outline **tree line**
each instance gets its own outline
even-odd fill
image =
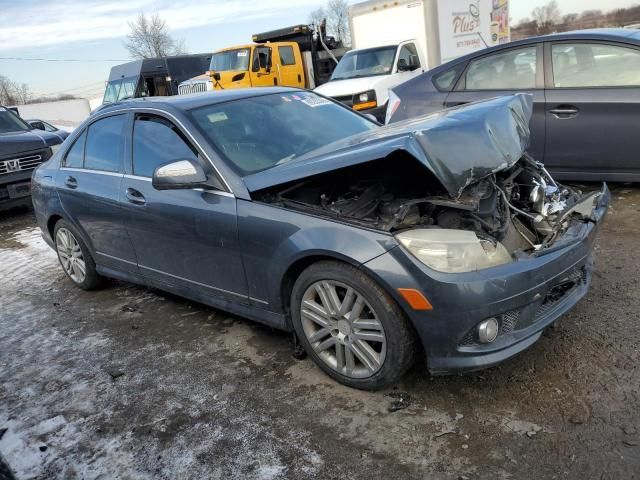
[[[581,13],[574,13],[562,14],[556,0],[552,0],[545,5],[533,9],[530,16],[521,20],[518,24],[511,28],[512,41],[532,36],[574,30],[594,28],[619,27],[640,23],[640,5],[626,8],[620,8],[604,12],[600,9],[586,10]]]

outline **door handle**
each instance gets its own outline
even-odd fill
[[[77,181],[75,177],[71,176],[67,176],[64,182],[66,186],[73,189],[77,188]]]
[[[135,189],[131,188],[127,188],[126,193],[125,195],[129,202],[138,205],[144,205],[146,202],[146,200],[142,193]]]
[[[575,116],[579,114],[579,110],[577,107],[566,105],[562,105],[548,111],[552,114],[559,118],[569,118]]]

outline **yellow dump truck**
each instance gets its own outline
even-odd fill
[[[215,52],[212,56],[209,70],[201,75],[182,82],[178,88],[179,94],[184,94],[224,89],[245,88],[268,86],[291,86],[311,89],[328,81],[338,61],[347,51],[341,44],[325,34],[323,25],[319,26],[317,34],[310,25],[298,25],[282,29],[253,35],[253,43],[225,48]]]

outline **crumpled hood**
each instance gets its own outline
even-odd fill
[[[0,133],[0,158],[11,158],[23,153],[26,153],[45,148],[51,144],[61,143],[60,137],[54,136],[58,142],[48,143],[43,136],[33,133],[33,131],[20,131],[18,132]],[[41,133],[47,133],[46,137],[52,136],[47,131]]]
[[[516,94],[473,103],[377,128],[365,133],[347,138],[308,153],[289,162],[248,176],[243,179],[247,188],[251,192],[353,165],[383,158],[396,151],[403,150],[411,154],[428,168],[440,181],[450,195],[456,199],[468,185],[476,182],[495,172],[508,168],[519,160],[528,147],[530,136],[529,124],[532,112],[533,98],[530,94]]]

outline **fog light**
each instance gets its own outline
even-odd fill
[[[490,343],[494,341],[497,337],[499,328],[499,322],[494,318],[490,318],[478,324],[478,338],[481,343]]]

